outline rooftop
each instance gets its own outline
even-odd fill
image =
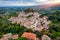
[[[36,34],[24,32],[22,36],[23,37],[25,37],[31,40],[36,40]]]

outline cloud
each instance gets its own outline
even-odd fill
[[[47,4],[58,3],[60,3],[60,0],[48,0]]]
[[[48,4],[56,2],[56,3],[60,2],[60,0],[0,0],[0,6],[28,6],[41,5]]]
[[[21,1],[19,0],[0,0],[1,1]],[[21,0],[23,1],[25,1],[23,0]],[[26,1],[28,0],[25,0]]]
[[[40,5],[40,3],[36,2],[29,2],[17,1],[0,1],[0,5],[3,6],[29,6]]]
[[[36,2],[47,2],[47,0],[36,0]]]
[[[1,1],[19,1],[30,2],[44,2],[48,0],[0,0]]]

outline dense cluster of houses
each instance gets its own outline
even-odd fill
[[[23,11],[21,12],[20,13],[17,17],[12,17],[9,19],[7,20],[11,21],[12,24],[16,24],[15,23],[26,27],[26,28],[30,29],[30,28],[34,30],[43,31],[41,30],[46,29],[46,31],[49,27],[50,22],[51,23],[50,19],[49,21],[47,16],[42,17],[44,18],[39,17],[42,15],[37,12],[32,12],[26,13]],[[25,37],[26,38],[29,40],[41,40],[39,39],[44,40],[51,40],[51,38],[46,35],[44,35],[40,38],[41,39],[37,38],[37,35],[33,33],[24,32],[21,37]],[[0,39],[1,40],[10,40],[10,39],[14,40],[18,39],[18,34],[14,35],[13,35],[10,33],[3,35],[3,38]]]
[[[44,40],[51,40],[51,38],[46,35],[44,35],[40,38],[37,38],[37,35],[33,33],[28,32],[30,33],[26,32],[24,32],[21,37],[27,38],[29,40],[41,40],[39,39]],[[12,33],[7,33],[9,34],[5,34],[4,33],[3,38],[0,39],[1,40],[17,40],[19,38],[18,34],[12,35]]]
[[[51,38],[46,35],[44,35],[40,38],[38,38],[36,34],[32,33],[30,33],[24,32],[22,36],[23,37],[27,38],[29,40],[51,40]]]
[[[18,39],[18,34],[12,35],[12,33],[7,33],[9,34],[4,34],[2,38],[0,40],[14,40]]]
[[[48,29],[49,27],[49,25],[51,21],[47,19],[49,18],[46,16],[45,15],[42,19],[40,16],[42,15],[37,12],[34,12],[26,13],[22,11],[23,12],[19,12],[21,13],[16,17],[12,17],[9,19],[7,20],[11,21],[12,24],[16,23],[21,25],[24,26],[29,29],[30,28],[34,30],[37,30],[42,31],[42,29]]]

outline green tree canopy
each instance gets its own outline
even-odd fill
[[[24,37],[21,37],[16,40],[28,40],[28,39]]]

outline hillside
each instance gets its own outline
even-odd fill
[[[11,22],[7,20],[12,17],[18,17],[16,16],[20,14],[15,11],[14,10],[11,14],[8,12],[10,9],[6,11],[5,10],[1,10],[6,12],[5,13],[5,15],[2,15],[1,13],[0,18],[0,36],[2,39],[2,35],[6,34],[6,33],[19,34],[20,37],[23,33],[24,32],[30,32],[37,34],[37,36],[41,37],[43,34],[44,33],[50,37],[50,38],[55,39],[58,37],[60,37],[60,10],[51,10],[53,9],[49,10],[51,9],[47,10],[34,10],[39,12],[37,13],[43,14],[39,17],[43,18],[43,16],[48,16],[49,20],[51,20],[51,24],[49,26],[49,30],[45,31],[47,30],[44,31],[44,30],[40,32],[41,31],[35,31],[33,32],[32,29],[27,29],[26,27],[22,26],[19,25],[21,24],[17,25],[15,22],[15,24],[11,24]],[[25,10],[25,13],[27,11],[28,13],[28,10],[23,9]],[[12,9],[11,8],[11,10],[12,10]],[[33,20],[33,19],[32,18],[32,20]],[[3,13],[4,13],[4,12],[3,12]]]

